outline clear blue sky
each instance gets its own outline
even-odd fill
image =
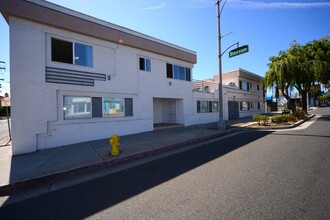
[[[233,33],[222,39],[222,46],[223,50],[239,40],[240,45],[249,44],[249,53],[228,59],[228,52],[223,57],[223,72],[238,68],[242,68],[257,74],[263,76],[268,69],[267,65],[270,56],[278,55],[278,52],[289,48],[290,43],[294,40],[302,44],[315,39],[330,35],[330,0],[282,0],[278,1],[272,0],[228,0],[221,15],[221,28],[222,36],[232,31]],[[97,0],[89,1],[77,0],[73,1],[61,0],[48,0],[54,3],[86,14],[169,42],[197,52],[198,61],[193,70],[193,79],[203,79],[213,77],[218,71],[217,21],[216,0]],[[8,79],[9,71],[9,55],[8,26],[1,16],[0,23],[1,40],[0,45],[0,60],[7,62],[7,70],[5,75],[1,74],[0,78]]]

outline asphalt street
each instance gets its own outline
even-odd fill
[[[314,112],[320,115],[316,121],[306,128],[274,131],[252,131],[244,133],[201,145],[192,149],[168,156],[79,184],[9,205],[0,208],[0,219],[162,219],[330,219],[330,149],[329,145],[330,135],[330,108],[322,108]]]

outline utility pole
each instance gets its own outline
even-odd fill
[[[218,86],[219,96],[219,104],[218,102],[219,110],[219,114],[218,129],[220,130],[224,130],[226,127],[223,116],[223,101],[222,82],[222,58],[221,45],[221,41],[222,35],[221,37],[220,21],[220,17],[223,6],[221,10],[220,9],[220,2],[223,0],[217,0],[217,4],[216,2],[217,8],[218,27],[218,58],[219,76],[219,82]],[[226,1],[224,4],[228,1],[226,0]]]

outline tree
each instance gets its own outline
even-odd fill
[[[264,87],[275,87],[275,94],[276,98],[279,98],[279,91],[280,89],[282,93],[285,98],[286,98],[288,102],[287,107],[293,112],[295,112],[296,108],[295,100],[294,100],[290,97],[290,93],[292,90],[294,86],[294,79],[292,75],[291,68],[291,64],[292,66],[291,60],[289,59],[287,51],[280,51],[278,57],[270,57],[270,59],[271,63],[268,64],[269,68],[263,80]]]
[[[324,84],[329,83],[330,79],[330,46],[329,37],[324,37],[319,40],[315,40],[307,43],[305,45],[301,45],[294,41],[291,44],[289,49],[285,51],[280,51],[278,57],[270,57],[269,69],[266,73],[264,81],[264,86],[267,87],[275,86],[277,93],[280,88],[283,94],[288,101],[288,108],[294,112],[295,110],[295,106],[293,101],[289,95],[289,91],[294,87],[298,90],[302,97],[302,109],[307,113],[307,94],[315,84],[315,82],[320,82]]]

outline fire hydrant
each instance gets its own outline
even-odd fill
[[[119,142],[120,139],[118,135],[112,135],[110,139],[109,138],[109,143],[112,147],[112,151],[111,151],[110,155],[114,156],[119,154],[120,153],[119,148],[120,143]]]

